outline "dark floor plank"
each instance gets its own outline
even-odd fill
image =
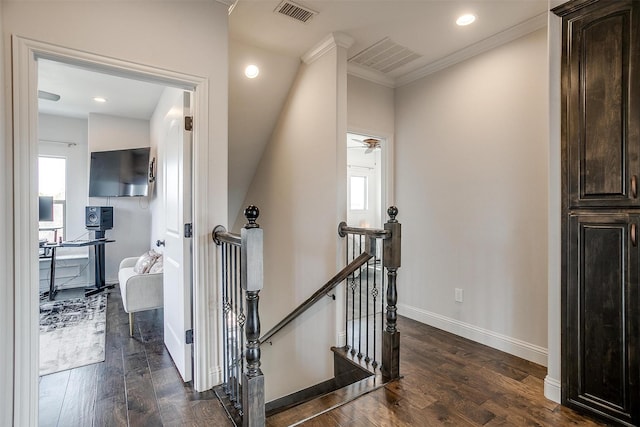
[[[97,364],[92,364],[70,370],[69,380],[65,397],[62,407],[58,424],[60,426],[83,426],[92,425],[95,414],[95,408],[97,392]]]
[[[39,426],[44,427],[57,426],[61,411],[69,379],[70,371],[68,370],[47,375],[40,377],[39,386],[40,399],[39,400]]]

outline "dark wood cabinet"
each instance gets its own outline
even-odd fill
[[[640,8],[631,1],[594,1],[571,2],[553,11],[563,15],[565,41],[563,62],[566,91],[563,98],[568,107],[565,110],[567,149],[569,207],[640,207],[638,195],[638,180],[640,176],[640,145],[638,139],[640,128],[640,77],[640,54],[638,48]]]
[[[640,176],[640,2],[629,0],[572,0],[552,10],[563,20],[562,93],[562,403],[623,425],[640,425],[640,315],[638,231],[640,224],[639,180]]]
[[[640,309],[638,295],[638,229],[640,218],[639,214],[573,214],[569,216],[568,237],[568,272],[565,301],[565,347],[564,358],[565,380],[563,384],[565,403],[571,406],[596,412],[628,424],[637,424],[640,396],[638,361]]]

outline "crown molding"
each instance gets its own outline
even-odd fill
[[[354,42],[353,38],[343,33],[335,32],[336,33],[331,33],[301,57],[302,61],[307,64],[311,64],[315,61],[334,48],[337,47],[348,49]]]
[[[548,13],[544,12],[532,18],[469,46],[419,68],[396,78],[395,83],[395,87],[399,87],[410,83],[475,56],[512,41],[547,26],[547,21]]]
[[[395,88],[395,79],[388,76],[375,70],[370,69],[354,63],[348,63],[348,69],[347,67],[348,74],[357,77],[370,81],[377,84],[391,88]]]
[[[227,7],[231,7],[237,1],[233,0],[214,0],[217,2],[226,5]]]

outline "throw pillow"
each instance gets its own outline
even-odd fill
[[[163,271],[163,259],[161,254],[155,261],[148,271],[149,274],[156,273],[162,273]]]
[[[140,256],[137,261],[134,267],[134,272],[138,274],[142,274],[147,273],[157,258],[160,254],[156,253],[155,251],[151,250]]]

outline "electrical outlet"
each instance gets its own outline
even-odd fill
[[[455,288],[455,301],[458,302],[463,302],[463,289],[459,288]]]

